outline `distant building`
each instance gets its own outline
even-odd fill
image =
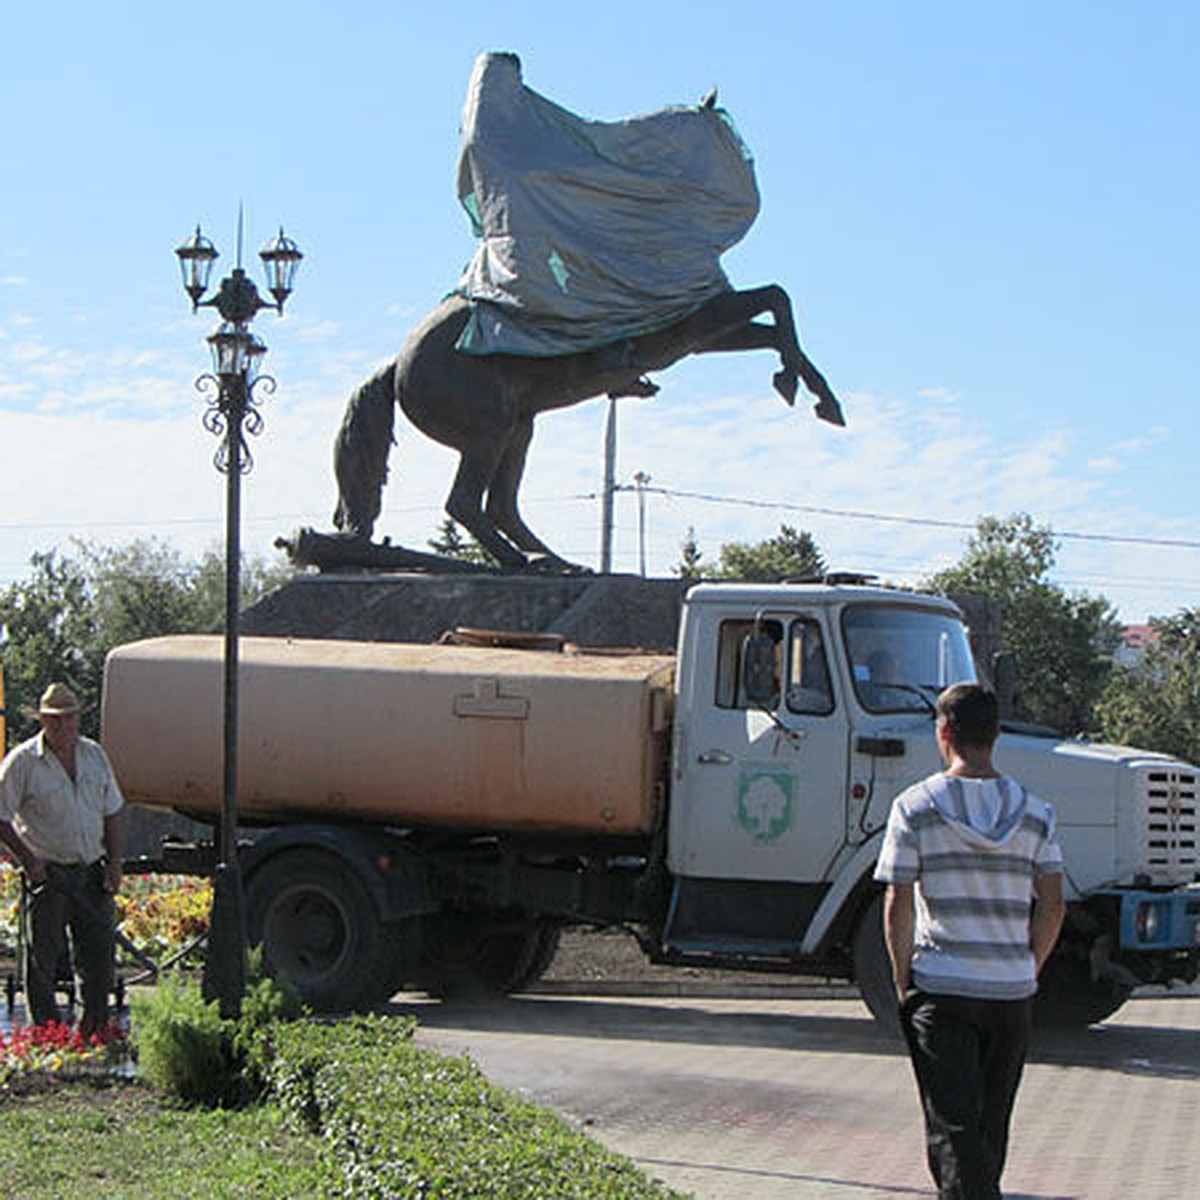
[[[1140,664],[1148,647],[1157,643],[1159,635],[1149,624],[1124,626],[1121,641],[1114,655],[1115,662],[1124,667],[1130,668]]]

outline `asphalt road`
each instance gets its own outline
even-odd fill
[[[553,1108],[675,1189],[703,1198],[825,1197],[834,1200],[931,1196],[915,1089],[901,1047],[876,1030],[862,1003],[846,989],[778,995],[704,996],[541,994],[475,1004],[438,1003],[413,995],[397,996],[392,1010],[418,1016],[422,1043],[471,1056],[493,1081]],[[1012,1200],[1187,1200],[1200,1195],[1200,996],[1135,998],[1105,1025],[1075,1033],[1039,1036],[1019,1098],[1005,1188]]]

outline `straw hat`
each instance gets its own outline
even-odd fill
[[[61,716],[80,712],[81,706],[76,694],[65,683],[55,682],[48,686],[41,696],[37,712],[37,716]]]

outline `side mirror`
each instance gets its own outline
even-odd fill
[[[742,686],[743,694],[749,702],[761,708],[772,709],[778,700],[777,655],[777,642],[766,634],[753,634],[745,638],[742,644]]]

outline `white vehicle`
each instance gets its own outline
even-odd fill
[[[943,686],[977,677],[961,613],[945,599],[857,583],[701,585],[686,595],[676,656],[246,638],[241,653],[240,811],[247,821],[271,826],[243,858],[251,935],[315,1008],[370,1005],[406,983],[444,994],[469,988],[508,991],[528,986],[548,966],[564,924],[619,925],[630,929],[653,962],[854,978],[877,1017],[894,1009],[873,869],[892,799],[905,787],[940,767],[933,731],[933,702]],[[1165,755],[1006,731],[998,745],[997,763],[1055,806],[1067,871],[1068,918],[1058,950],[1043,974],[1040,1014],[1063,1023],[1087,1023],[1108,1016],[1140,984],[1195,979],[1198,963],[1197,769]],[[130,799],[204,817],[220,811],[220,638],[166,638],[119,647],[107,661],[102,737]]]

